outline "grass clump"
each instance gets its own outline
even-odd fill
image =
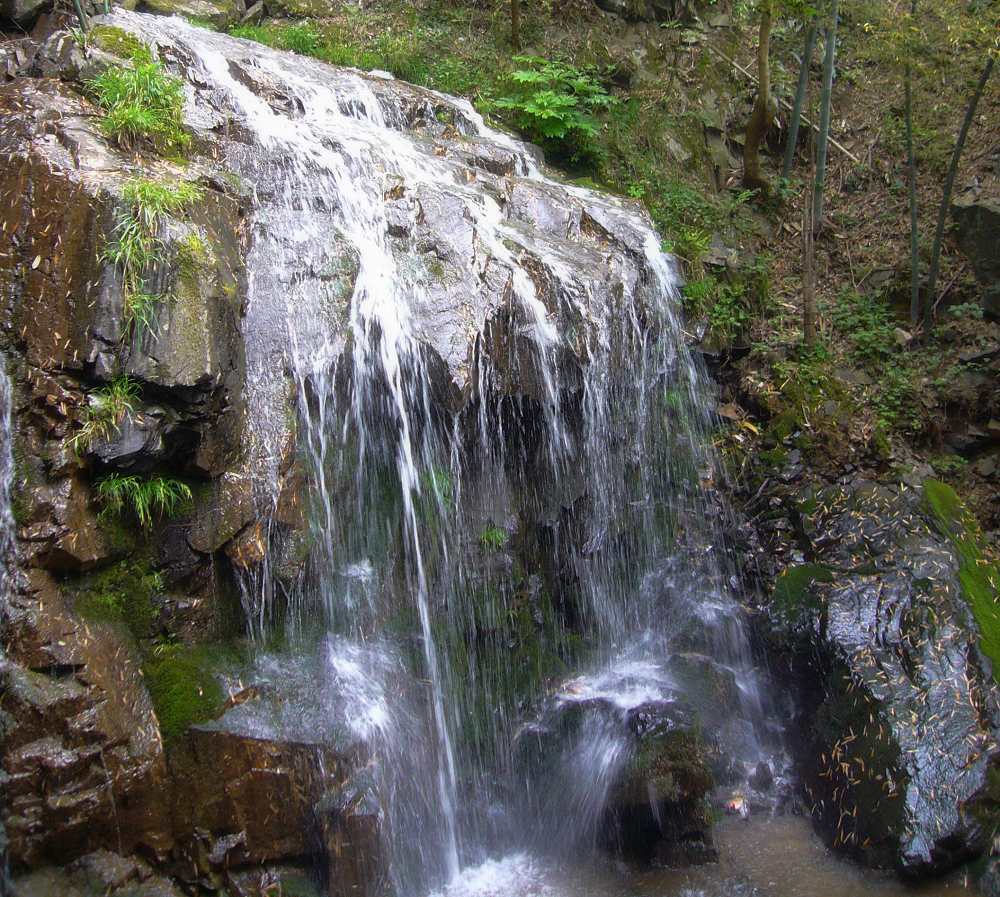
[[[994,679],[1000,683],[1000,561],[990,555],[975,517],[962,503],[954,489],[940,481],[929,479],[923,485],[924,503],[937,530],[951,542],[958,556],[959,564],[958,574],[964,598],[968,604],[979,628],[979,646],[992,663]]]
[[[500,551],[506,547],[508,540],[508,535],[502,528],[491,525],[484,529],[480,536],[479,540],[482,546],[487,549],[493,551]]]
[[[113,65],[88,83],[89,90],[104,114],[101,124],[106,135],[123,149],[132,150],[145,140],[159,151],[167,153],[183,153],[190,144],[190,137],[184,129],[183,117],[184,93],[181,79],[168,75],[162,64],[153,59],[151,51],[145,46],[127,38],[117,37],[112,45],[130,61],[131,65]]]
[[[206,647],[186,647],[179,645],[165,645],[162,650],[151,656],[143,666],[145,682],[154,706],[164,740],[169,742],[182,735],[191,725],[217,717],[221,713],[225,698],[223,690],[212,670],[211,657]]]
[[[139,384],[126,375],[117,377],[107,386],[92,393],[84,418],[83,427],[70,439],[70,446],[78,456],[95,442],[108,439],[120,430],[120,426],[125,417],[133,413],[140,394]]]
[[[142,527],[149,528],[156,516],[174,517],[184,512],[194,497],[190,487],[179,480],[157,476],[144,479],[134,475],[111,474],[97,483],[97,495],[104,508],[102,512],[119,515],[128,510],[134,513]]]
[[[123,189],[123,198],[127,204],[127,211],[119,217],[113,240],[104,249],[102,258],[114,264],[122,278],[125,326],[123,330],[123,339],[128,337],[139,338],[156,330],[156,311],[163,297],[151,293],[145,288],[144,276],[149,267],[163,258],[163,245],[159,235],[161,224],[166,218],[177,215],[203,198],[204,192],[198,185],[188,182],[170,184],[149,179],[135,179],[126,183]]]

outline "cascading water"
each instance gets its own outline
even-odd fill
[[[298,462],[312,484],[306,571],[290,582],[278,574],[289,548],[274,525],[265,564],[243,583],[250,630],[260,636],[278,626],[323,669],[321,710],[368,744],[375,759],[394,889],[409,895],[455,880],[461,866],[539,841],[567,851],[594,840],[609,790],[632,753],[631,713],[690,693],[708,669],[735,682],[739,711],[714,721],[735,754],[755,759],[760,704],[719,536],[719,512],[704,482],[711,477],[706,383],[686,349],[677,311],[676,277],[646,219],[629,203],[546,179],[526,147],[488,128],[467,103],[282,54],[170,20],[117,12],[112,20],[186,62],[190,120],[232,132],[224,163],[253,189],[246,317],[249,429],[245,474],[255,482],[262,516],[273,516],[286,472]],[[546,749],[568,712],[577,720],[555,749]],[[275,680],[295,678],[291,665],[270,673]],[[449,147],[434,138],[446,128]]]

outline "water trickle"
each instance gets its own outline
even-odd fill
[[[366,743],[373,756],[394,886],[403,896],[449,885],[444,893],[460,893],[459,866],[495,871],[489,856],[549,830],[565,851],[593,842],[609,790],[633,751],[632,717],[642,706],[678,704],[707,673],[736,680],[739,752],[753,757],[761,706],[720,540],[718,499],[704,487],[714,466],[706,436],[710,403],[706,381],[684,345],[673,266],[648,222],[632,203],[547,179],[527,147],[490,129],[468,103],[207,32],[180,21],[115,12],[114,22],[157,44],[166,59],[182,61],[188,84],[188,119],[227,134],[223,164],[252,189],[246,313],[248,432],[244,475],[254,482],[268,556],[242,583],[249,630],[261,638],[277,626],[291,636],[297,659],[279,676],[262,659],[260,672],[289,690],[290,717],[263,719],[249,704],[233,713],[249,726],[305,727],[313,717]],[[311,486],[305,570],[290,581],[281,574],[290,538],[273,513],[294,467],[306,471]],[[526,750],[526,731],[537,741],[562,730],[569,709],[576,727],[545,757]],[[322,682],[323,699],[309,702],[294,690],[301,679]]]

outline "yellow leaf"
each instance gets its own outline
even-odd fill
[[[750,431],[756,435],[760,434],[759,428],[749,421],[740,421],[740,425]]]

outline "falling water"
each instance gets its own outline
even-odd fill
[[[114,21],[156,43],[167,60],[184,59],[189,85],[188,120],[229,133],[223,162],[253,190],[246,313],[249,421],[245,469],[269,527],[267,560],[243,585],[250,630],[261,636],[278,626],[324,668],[322,712],[345,721],[378,759],[379,787],[395,889],[405,896],[453,881],[464,863],[491,869],[489,855],[557,830],[562,850],[593,842],[609,789],[631,754],[630,719],[639,708],[682,698],[707,667],[736,683],[740,707],[730,741],[736,754],[755,757],[759,701],[720,540],[720,511],[712,498],[707,385],[683,343],[674,268],[644,216],[629,202],[548,180],[526,146],[488,128],[468,103],[274,51],[166,19],[116,12]],[[298,464],[312,483],[306,571],[291,582],[279,575],[290,537],[273,522],[284,481]],[[466,160],[484,144],[510,163],[501,175]],[[563,719],[573,710],[578,723],[567,736]]]

